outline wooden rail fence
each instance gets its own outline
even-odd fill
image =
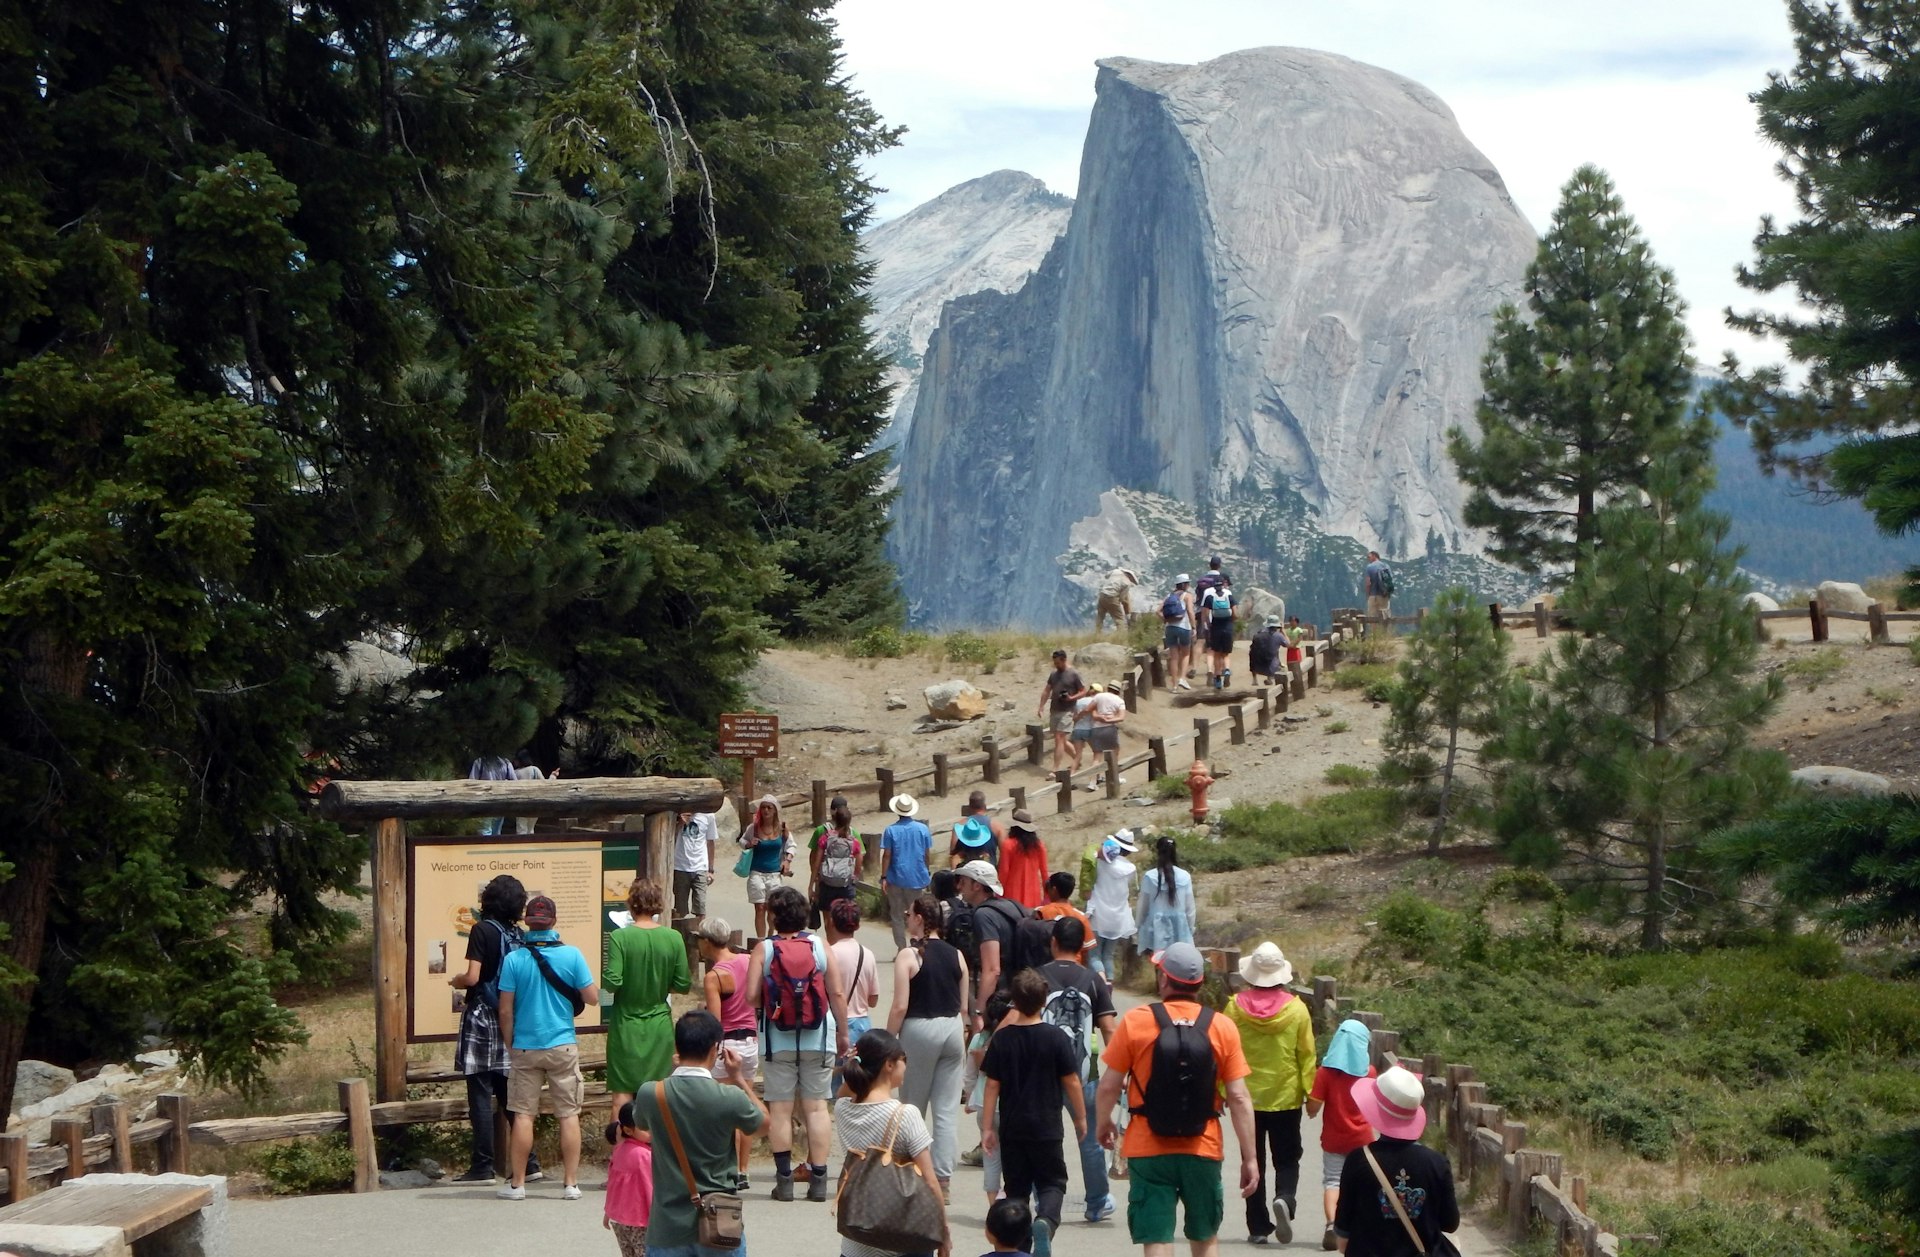
[[[1889,629],[1891,623],[1920,621],[1920,611],[1888,610],[1879,602],[1871,603],[1865,612],[1840,611],[1827,607],[1820,598],[1810,599],[1805,609],[1753,610],[1756,634],[1763,640],[1770,637],[1767,622],[1804,619],[1808,621],[1812,642],[1822,643],[1830,641],[1830,622],[1838,620],[1868,624],[1870,644],[1878,645],[1906,644],[1894,642]],[[1494,627],[1500,630],[1534,628],[1536,637],[1544,638],[1555,632],[1579,632],[1579,626],[1569,617],[1541,602],[1536,602],[1530,611],[1515,611],[1495,602],[1487,604],[1489,617]],[[1368,624],[1419,623],[1424,611],[1413,617],[1359,617]]]

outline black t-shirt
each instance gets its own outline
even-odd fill
[[[1079,673],[1070,667],[1062,670],[1056,670],[1049,674],[1046,684],[1050,695],[1051,710],[1055,712],[1071,712],[1073,707],[1073,696],[1085,688]]]
[[[976,906],[973,915],[973,929],[977,949],[990,941],[999,943],[1000,976],[998,985],[1004,987],[1016,970],[1018,921],[1025,913],[1015,904],[1001,897],[994,897]]]
[[[1381,1137],[1370,1147],[1430,1253],[1437,1246],[1440,1234],[1458,1229],[1460,1218],[1451,1171],[1445,1157],[1411,1140]],[[1418,1252],[1359,1148],[1348,1155],[1341,1176],[1339,1203],[1332,1223],[1337,1234],[1348,1238],[1347,1252],[1358,1257],[1415,1257]]]
[[[504,953],[504,932],[519,933],[516,926],[503,926],[489,918],[475,923],[469,934],[465,958],[470,961],[479,960],[481,965],[479,983],[491,983],[497,980]]]
[[[1063,1136],[1062,1107],[1064,1101],[1063,1078],[1079,1086],[1078,1063],[1067,1038],[1055,1027],[1043,1023],[1031,1025],[1006,1025],[995,1032],[989,1041],[982,1066],[985,1076],[999,1084],[999,1129],[1002,1140],[1061,1140]]]
[[[1112,1000],[1111,987],[1105,979],[1077,961],[1057,959],[1039,967],[1038,971],[1046,979],[1050,992],[1076,988],[1088,997],[1096,1026],[1101,1017],[1117,1014]]]

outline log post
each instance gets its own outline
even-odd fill
[[[1012,811],[1027,810],[1028,806],[1027,795],[1027,788],[1023,786],[1015,786],[1010,788]]]
[[[1311,1002],[1316,1014],[1324,1018],[1327,1011],[1337,998],[1338,982],[1333,976],[1317,975],[1311,979]]]
[[[672,812],[655,812],[640,818],[639,828],[643,836],[637,877],[651,878],[660,884],[671,903],[673,853],[678,831],[677,814]],[[405,1099],[404,1086],[398,1099]],[[632,821],[630,817],[626,829],[632,829]]]
[[[1045,727],[1038,724],[1028,724],[1025,726],[1027,739],[1027,761],[1031,766],[1038,767],[1041,762],[1044,749]]]
[[[1588,1212],[1588,1181],[1586,1175],[1569,1175],[1566,1181],[1567,1194],[1575,1206],[1583,1213]]]
[[[811,824],[817,826],[824,824],[828,821],[828,782],[824,779],[813,779],[810,784],[811,792],[810,808]],[[881,804],[884,808],[884,799]]]
[[[1828,623],[1824,608],[1817,597],[1809,601],[1809,611],[1812,641],[1816,643],[1822,643],[1829,640]]]
[[[1514,1174],[1508,1201],[1509,1239],[1516,1243],[1524,1242],[1530,1234],[1532,1180],[1537,1175],[1545,1172],[1545,1153],[1533,1149],[1521,1148],[1514,1153]]]
[[[1375,1029],[1371,1037],[1375,1062],[1377,1066],[1383,1069],[1387,1066],[1389,1056],[1397,1063],[1400,1036],[1398,1032],[1385,1029]]]
[[[1497,633],[1504,629],[1504,623],[1501,611],[1501,604],[1497,602],[1488,603],[1489,616],[1493,630]]]
[[[66,1157],[62,1181],[70,1181],[84,1176],[86,1172],[84,1141],[87,1133],[87,1119],[74,1114],[65,1114],[52,1118],[49,1143],[63,1149]]]
[[[948,752],[936,752],[933,756],[933,795],[943,798],[948,794],[949,784],[949,771]]]
[[[367,1086],[364,1078],[339,1079],[338,1092],[340,1106],[346,1117],[349,1144],[354,1157],[353,1192],[358,1193],[379,1191],[378,1165]],[[496,1158],[496,1166],[510,1165],[510,1155],[504,1159]]]
[[[878,790],[883,808],[888,806],[890,800],[897,795],[894,770],[890,767],[877,767],[875,771],[878,784]]]
[[[1072,779],[1072,769],[1062,767],[1053,774],[1061,786],[1057,794],[1057,811],[1061,814],[1071,813],[1073,809],[1073,799],[1074,787]]]
[[[1550,632],[1548,612],[1544,601],[1539,601],[1534,604],[1534,619],[1536,638],[1547,638]]]
[[[405,822],[394,816],[376,821],[371,834],[374,942],[372,956],[375,1014],[376,1090],[381,1102],[406,1100],[407,921],[408,858]]]
[[[1198,760],[1210,759],[1211,720],[1203,716],[1194,718],[1195,740],[1194,758]]]
[[[1155,735],[1148,738],[1150,757],[1148,763],[1148,773],[1152,780],[1166,775],[1168,770],[1167,744],[1164,736]]]
[[[1130,713],[1137,713],[1139,697],[1135,671],[1129,671],[1123,679],[1123,700],[1126,710]]]
[[[989,734],[982,737],[981,748],[987,757],[982,769],[984,782],[995,785],[1000,782],[1001,759],[1000,746],[996,735]]]
[[[1757,609],[1753,613],[1755,637],[1759,641],[1764,642],[1770,640],[1770,632],[1766,625],[1766,621],[1762,612]]]
[[[1149,696],[1154,686],[1151,671],[1151,655],[1147,652],[1136,652],[1133,656],[1135,666],[1133,670],[1136,677],[1136,688],[1142,698]]]
[[[130,1132],[131,1120],[130,1107],[116,1096],[110,1096],[90,1109],[93,1133],[111,1136],[111,1154],[107,1164],[112,1173],[133,1173],[133,1161]]]
[[[28,1175],[27,1136],[23,1133],[0,1134],[0,1169],[4,1169],[7,1178],[5,1204],[14,1204],[26,1199],[32,1194],[32,1186]]]
[[[631,778],[586,777],[539,780],[360,781],[334,780],[322,792],[318,811],[325,819],[374,825],[384,820],[471,818],[523,815],[554,817],[607,817],[682,811],[708,812],[717,809],[725,797],[724,785],[716,778],[635,777]]]
[[[1477,1106],[1484,1104],[1487,1090],[1486,1084],[1473,1080],[1460,1082],[1453,1090],[1451,1117],[1448,1133],[1449,1142],[1458,1160],[1464,1160],[1469,1153],[1474,1132],[1476,1127],[1472,1116]]]
[[[1154,647],[1149,650],[1149,657],[1148,674],[1151,687],[1164,688],[1167,684],[1162,656],[1159,647]]]
[[[1300,659],[1287,662],[1286,669],[1287,680],[1286,687],[1291,698],[1297,700],[1303,700],[1305,696],[1304,674],[1304,663]]]
[[[1246,703],[1235,703],[1229,707],[1230,729],[1230,745],[1244,745],[1246,738]]]
[[[1272,720],[1274,688],[1269,686],[1261,689],[1258,700],[1257,713],[1257,729],[1264,731],[1270,729]]]
[[[1116,799],[1120,796],[1120,782],[1117,751],[1108,750],[1103,752],[1105,771],[1105,798]]]
[[[1873,644],[1886,644],[1890,642],[1885,610],[1881,603],[1877,602],[1870,603],[1867,611],[1870,639]]]
[[[190,1148],[191,1102],[187,1094],[175,1092],[161,1094],[156,1101],[157,1115],[168,1120],[171,1129],[161,1138],[159,1162],[163,1173],[190,1174]]]
[[[1508,1119],[1501,1128],[1503,1151],[1509,1154],[1517,1153],[1524,1145],[1528,1134],[1528,1124]]]

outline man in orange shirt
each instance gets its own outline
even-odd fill
[[[1253,1104],[1245,1081],[1250,1071],[1235,1024],[1198,1003],[1205,965],[1191,943],[1174,943],[1158,956],[1160,1002],[1132,1009],[1121,1018],[1104,1051],[1097,1102],[1099,1143],[1111,1149],[1117,1140],[1112,1114],[1124,1084],[1131,1115],[1123,1146],[1131,1171],[1128,1211],[1129,1233],[1149,1257],[1172,1257],[1176,1214],[1184,1206],[1184,1231],[1194,1257],[1218,1257],[1218,1233],[1224,1218],[1222,1171],[1224,1151],[1219,1115],[1222,1096],[1230,1112],[1241,1156],[1239,1193],[1243,1198],[1256,1190],[1260,1179],[1255,1159]]]

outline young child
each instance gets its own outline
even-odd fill
[[[611,1138],[614,1148],[610,1161],[602,1226],[613,1231],[621,1257],[645,1257],[647,1228],[652,1200],[652,1151],[649,1134],[636,1129],[632,1101],[621,1105]]]
[[[1032,1236],[1032,1215],[1025,1202],[1011,1199],[999,1201],[991,1206],[986,1217],[985,1228],[986,1234],[993,1247],[987,1257],[997,1254],[1026,1252]]]
[[[1350,1017],[1338,1026],[1315,1076],[1311,1093],[1304,1106],[1309,1118],[1326,1109],[1322,1127],[1324,1216],[1328,1220],[1321,1247],[1331,1252],[1337,1244],[1332,1224],[1338,1201],[1341,1175],[1348,1154],[1372,1142],[1374,1131],[1351,1097],[1354,1079],[1376,1076],[1371,1061],[1371,1036],[1365,1023]]]
[[[968,1061],[963,1082],[966,1112],[977,1114],[983,1142],[975,1148],[977,1158],[966,1163],[981,1165],[988,1210],[1002,1197],[999,1151],[987,1152],[983,1144],[987,1118],[983,1112],[985,1080],[981,1066],[994,1029],[1006,1019],[1012,1007],[1009,995],[1003,990],[992,995],[984,1006],[983,1030],[975,1034],[968,1044]]]
[[[1071,902],[1078,882],[1072,873],[1055,872],[1048,877],[1045,884],[1046,903],[1038,908],[1035,915],[1040,919],[1049,921],[1063,917],[1071,917],[1080,921],[1085,930],[1086,943],[1082,953],[1082,963],[1085,963],[1085,951],[1094,945],[1095,937],[1090,918]]]
[[[1227,1016],[1237,1026],[1251,1074],[1246,1081],[1254,1107],[1254,1133],[1260,1185],[1246,1200],[1246,1218],[1251,1243],[1291,1243],[1302,1151],[1301,1126],[1302,1104],[1314,1081],[1316,1056],[1311,1014],[1304,1003],[1286,988],[1293,978],[1293,967],[1275,943],[1266,940],[1240,961],[1239,974],[1247,986],[1228,1003]],[[1268,1154],[1272,1155],[1272,1215],[1268,1215]]]
[[[1061,1110],[1063,1104],[1072,1112],[1075,1140],[1085,1138],[1087,1117],[1076,1049],[1069,1037],[1041,1019],[1049,990],[1046,978],[1035,969],[1022,969],[1010,983],[1014,1011],[989,1042],[981,1069],[987,1078],[983,1106],[983,1149],[999,1151],[1007,1198],[1017,1200],[1034,1199],[1033,1257],[1050,1257],[1052,1236],[1059,1226],[1068,1179],[1064,1155]]]

